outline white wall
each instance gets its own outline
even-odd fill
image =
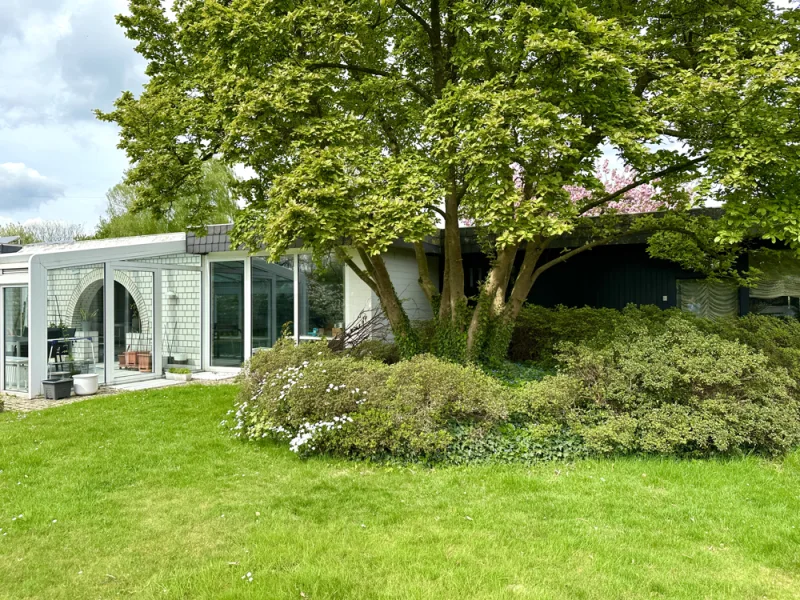
[[[427,320],[433,317],[430,305],[418,281],[419,275],[414,250],[393,248],[383,256],[395,289],[411,320]],[[345,266],[345,319],[348,326],[353,324],[362,310],[380,311],[380,303],[377,297],[367,285],[349,268]],[[428,260],[431,276],[438,289],[438,257],[429,256]],[[353,260],[359,267],[363,267],[362,261],[353,253]]]

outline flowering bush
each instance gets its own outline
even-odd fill
[[[444,362],[430,356],[422,356],[390,366],[374,360],[334,354],[322,344],[309,344],[296,347],[282,342],[272,350],[257,354],[247,366],[239,399],[226,424],[230,426],[236,436],[251,440],[267,438],[286,440],[292,450],[300,454],[327,453],[367,459],[398,457],[409,459],[432,460],[445,451],[452,439],[451,429],[458,425],[490,427],[507,419],[511,390],[477,369]]]

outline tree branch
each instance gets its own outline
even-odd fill
[[[396,74],[390,72],[372,68],[355,65],[351,65],[343,63],[322,62],[320,63],[312,63],[307,66],[310,70],[333,69],[337,69],[357,73],[362,73],[381,77],[392,78],[396,78]],[[429,104],[433,104],[434,98],[418,85],[410,81],[400,78],[401,82],[412,90]]]
[[[337,253],[339,257],[353,272],[377,294],[377,286],[373,279],[353,261],[351,257],[349,257],[342,247],[337,248]]]
[[[579,215],[583,215],[591,210],[616,199],[622,196],[628,192],[638,187],[661,177],[686,170],[707,160],[709,155],[702,156],[677,165],[673,165],[638,180],[620,189],[597,200],[591,202],[586,205],[580,210]]]
[[[624,236],[614,236],[616,237],[605,238],[591,242],[582,246],[560,255],[556,258],[544,264],[536,269],[532,276],[533,280],[537,279],[542,273],[556,265],[561,263],[581,253],[596,247],[609,243],[609,242]]]
[[[425,31],[428,36],[430,36],[432,31],[431,26],[424,18],[403,2],[398,0],[395,3],[397,7],[398,7],[412,17],[416,22],[420,24]]]

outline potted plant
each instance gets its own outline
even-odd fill
[[[192,380],[192,373],[190,369],[186,368],[170,368],[165,375],[167,379],[177,381],[187,382]]]
[[[89,310],[85,308],[80,308],[79,311],[81,319],[81,327],[83,332],[87,333],[91,331],[91,323],[94,318],[98,315],[98,310]]]

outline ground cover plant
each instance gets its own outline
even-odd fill
[[[83,598],[303,599],[354,598],[396,599],[467,598],[593,599],[659,597],[692,600],[701,597],[795,599],[800,585],[800,454],[774,460],[751,457],[736,460],[608,459],[521,466],[478,466],[437,469],[385,467],[329,458],[300,460],[282,444],[241,442],[219,425],[237,394],[234,386],[185,386],[99,398],[26,415],[0,413],[0,598],[64,600]]]

